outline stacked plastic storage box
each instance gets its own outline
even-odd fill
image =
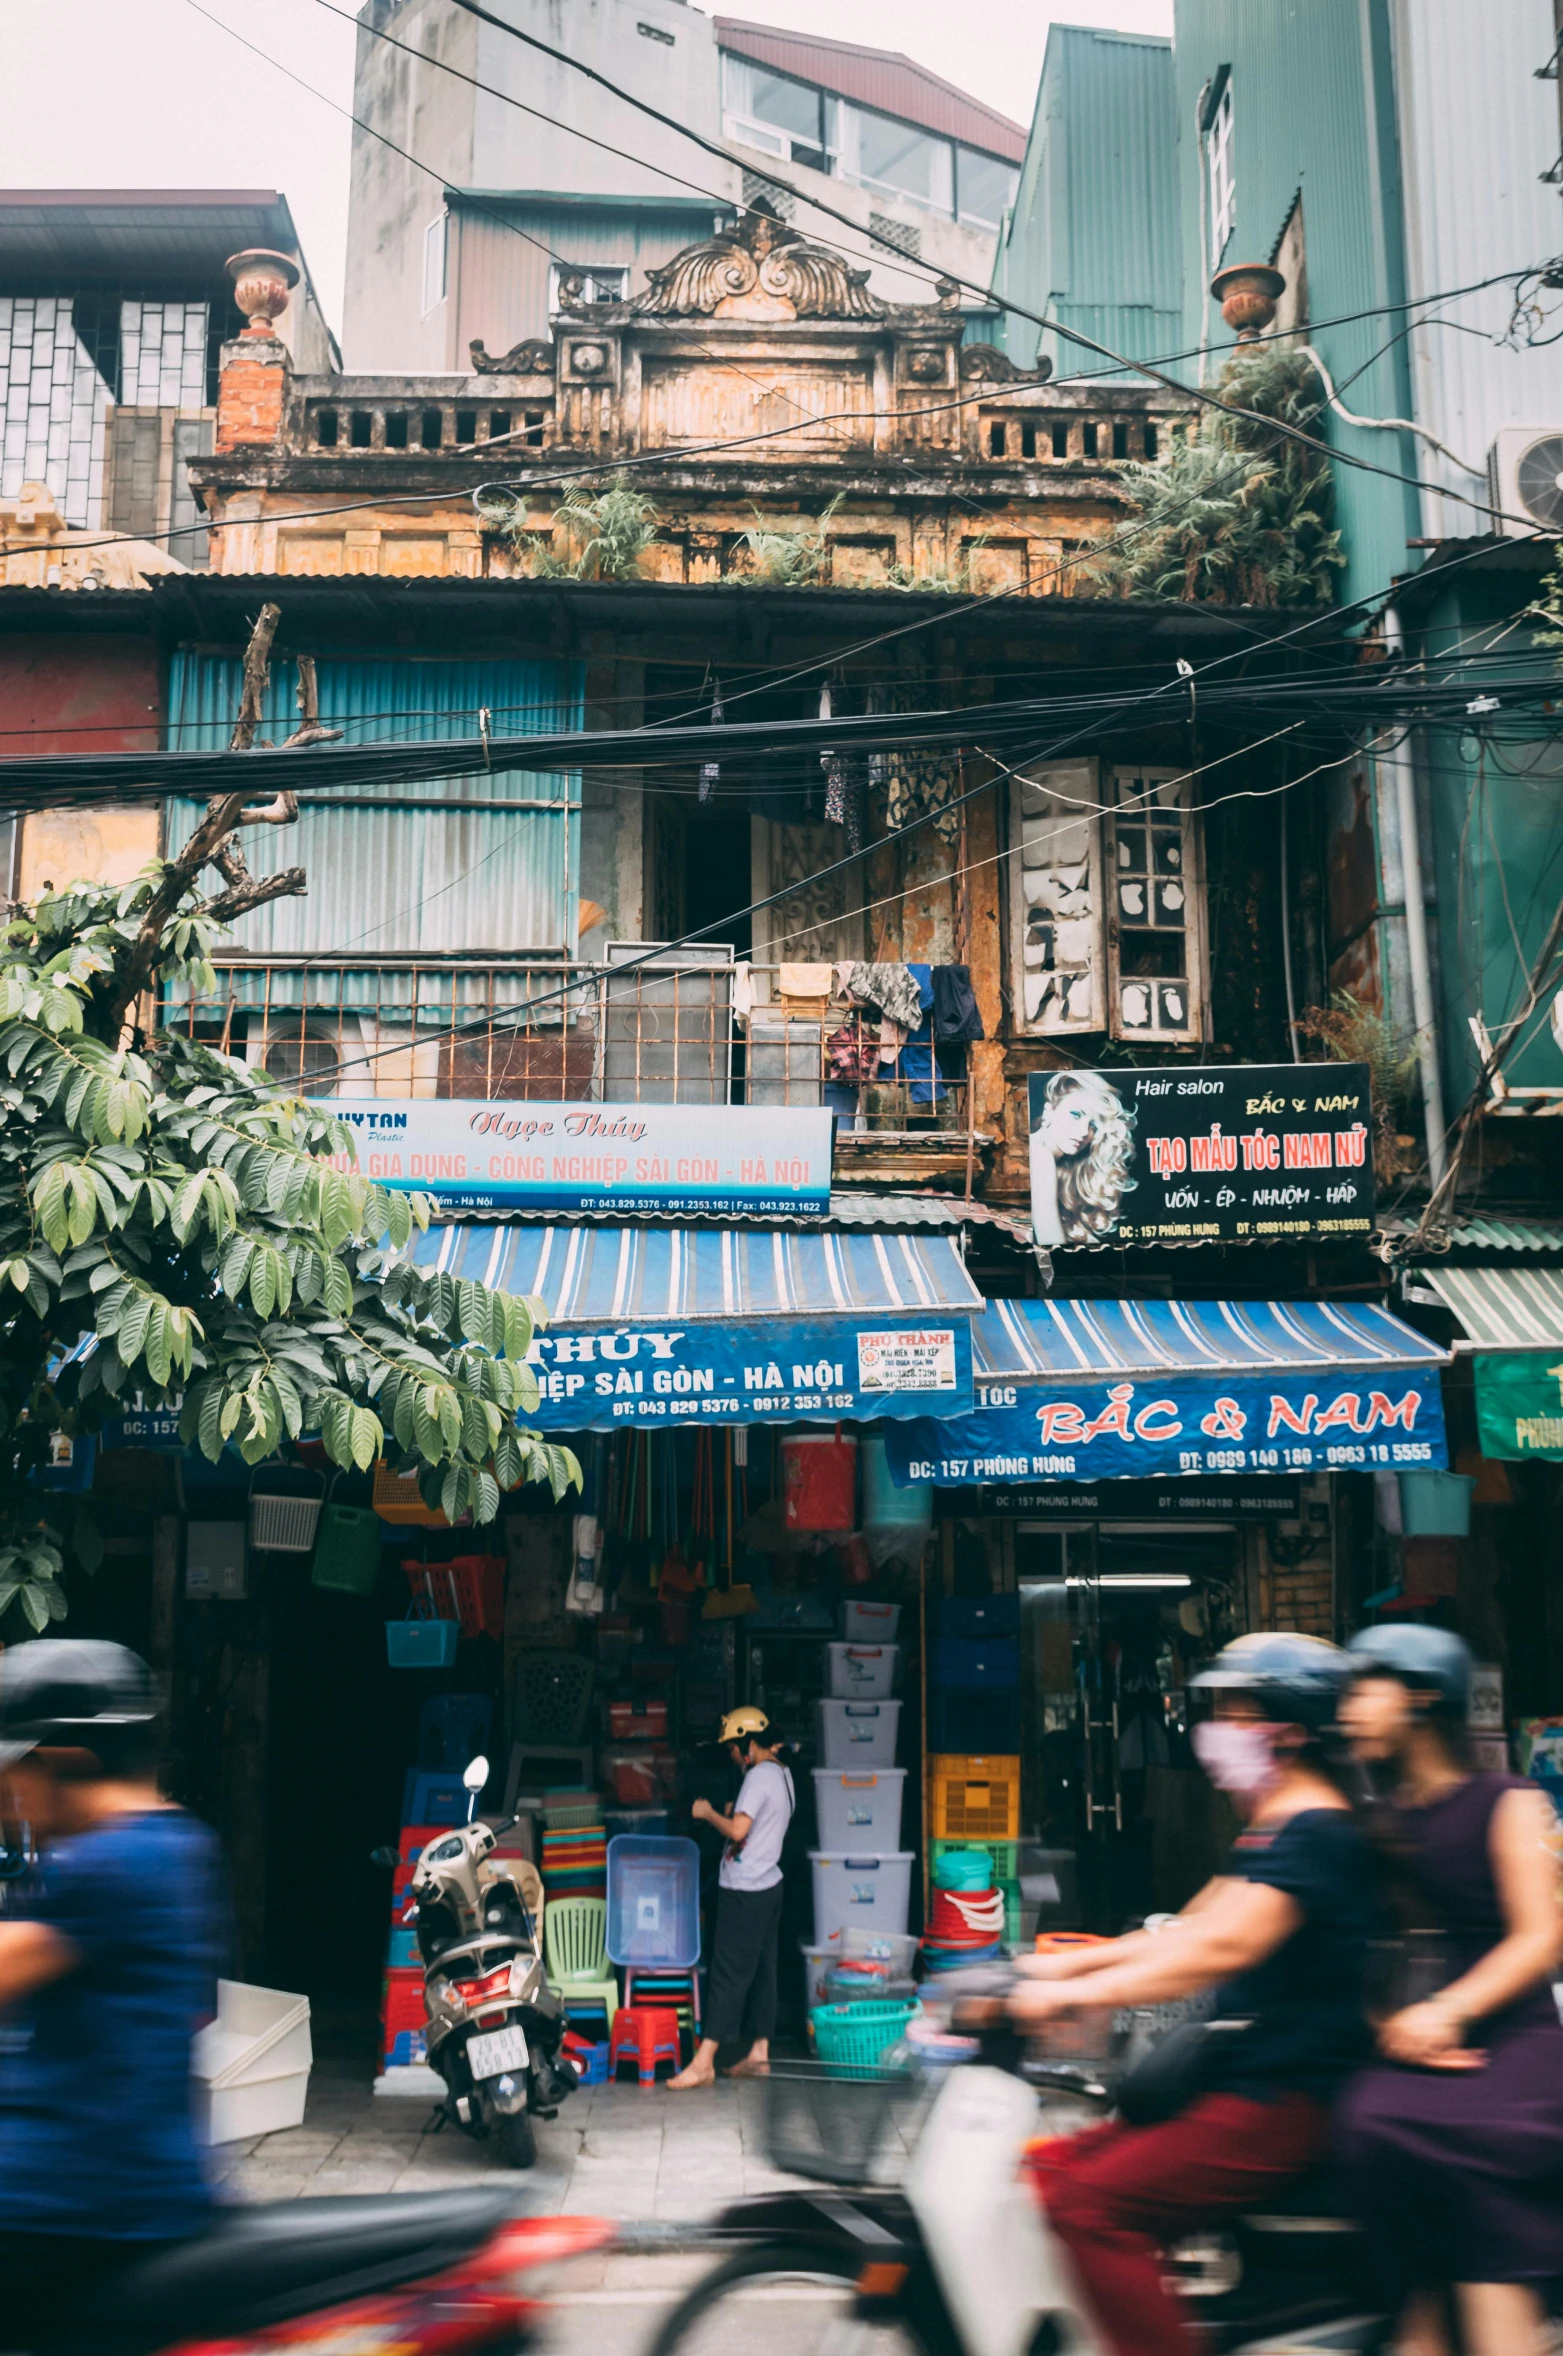
[[[814,1771],[819,1847],[812,1853],[815,1947],[805,1950],[812,1979],[824,1957],[841,1954],[847,1931],[871,1931],[898,1936],[907,1933],[914,1856],[900,1847],[905,1770],[895,1766],[900,1702],[894,1697],[899,1606],[854,1599],[843,1604],[841,1635],[827,1644],[826,1697],[816,1704],[819,1765]]]
[[[928,1676],[927,1826],[933,1863],[950,1849],[972,1844],[992,1853],[995,1883],[1005,1898],[1005,1937],[1013,1942],[1020,1936],[1020,1890],[1017,1851],[1020,1806],[1019,1597],[1012,1593],[977,1598],[941,1597],[933,1604]]]

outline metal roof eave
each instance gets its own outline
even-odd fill
[[[974,1373],[978,1382],[1034,1384],[1129,1377],[1200,1376],[1370,1372],[1446,1366],[1452,1354],[1380,1308],[1323,1303],[1051,1299],[989,1302],[973,1327]]]

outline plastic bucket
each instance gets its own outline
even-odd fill
[[[888,1469],[885,1440],[881,1434],[871,1433],[863,1437],[863,1527],[872,1530],[896,1530],[925,1533],[932,1527],[933,1489],[932,1483],[915,1483],[898,1488]]]
[[[848,1531],[855,1527],[857,1442],[837,1431],[791,1434],[782,1440],[785,1506],[784,1517],[787,1529],[818,1531]]]

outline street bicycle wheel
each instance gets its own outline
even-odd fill
[[[648,2351],[648,2356],[808,2356],[956,2356],[937,2320],[898,2315],[882,2319],[857,2315],[855,2283],[863,2262],[858,2255],[766,2244],[737,2252],[700,2281],[670,2313]]]

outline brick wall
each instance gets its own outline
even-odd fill
[[[214,448],[218,455],[238,448],[271,445],[280,441],[288,375],[286,348],[274,338],[242,336],[223,348]]]

